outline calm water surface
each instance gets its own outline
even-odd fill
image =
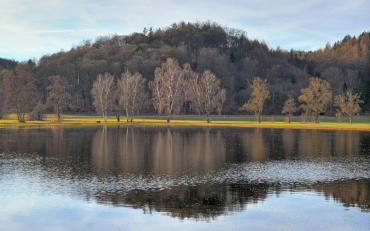
[[[75,128],[11,129],[0,129],[0,230],[194,230],[370,230],[370,132],[227,128],[89,127]]]

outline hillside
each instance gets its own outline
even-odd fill
[[[14,69],[16,67],[17,63],[16,61],[2,58],[0,58],[0,70],[5,69]]]
[[[224,28],[214,23],[178,23],[166,28],[153,30],[145,28],[142,33],[134,33],[130,35],[119,35],[98,38],[95,42],[85,41],[82,45],[75,47],[68,51],[43,56],[36,65],[31,62],[27,63],[37,78],[37,86],[42,100],[46,99],[46,88],[49,84],[48,77],[52,75],[60,75],[66,78],[71,87],[72,99],[74,107],[70,111],[79,112],[93,112],[91,93],[92,84],[98,74],[108,72],[118,77],[123,71],[140,72],[147,80],[153,80],[154,70],[168,57],[175,57],[181,64],[190,63],[194,71],[200,72],[209,69],[215,73],[227,91],[227,97],[224,107],[223,113],[228,114],[241,113],[237,110],[249,97],[248,85],[253,76],[259,76],[268,80],[271,97],[265,104],[265,114],[280,114],[283,103],[290,95],[297,97],[300,93],[300,89],[307,86],[309,77],[314,76],[324,78],[330,82],[334,93],[338,93],[347,88],[360,92],[364,101],[363,110],[370,111],[370,65],[369,61],[370,47],[370,32],[365,32],[357,37],[346,36],[343,40],[319,50],[307,52],[294,50],[288,51],[272,49],[262,42],[248,39],[245,33],[239,30]],[[11,69],[15,67],[9,64],[6,67]],[[329,114],[335,110],[330,107]],[[183,113],[189,113],[185,107]],[[148,113],[154,110],[149,108]]]

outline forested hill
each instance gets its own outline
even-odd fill
[[[5,69],[14,69],[16,67],[17,63],[16,61],[2,58],[0,58],[0,70]]]
[[[365,111],[370,111],[370,32],[365,32],[357,37],[346,36],[343,40],[319,50],[307,52],[301,51],[285,51],[278,49],[271,49],[263,42],[248,39],[243,31],[232,29],[224,28],[214,23],[177,23],[167,28],[154,30],[145,28],[142,33],[134,33],[130,35],[120,35],[99,38],[94,42],[86,41],[81,45],[66,52],[61,52],[44,56],[39,60],[38,64],[28,63],[38,80],[37,86],[44,101],[46,97],[46,87],[50,84],[48,78],[53,75],[60,75],[68,80],[71,87],[73,110],[77,112],[93,112],[91,93],[92,84],[98,74],[108,72],[118,77],[126,70],[141,73],[147,80],[152,80],[154,76],[154,69],[162,64],[168,56],[178,60],[180,64],[190,63],[193,70],[200,72],[209,69],[214,72],[227,92],[227,97],[224,107],[223,113],[230,114],[239,113],[238,108],[249,99],[250,92],[248,85],[254,75],[268,80],[271,97],[266,103],[264,113],[269,114],[280,114],[283,103],[290,95],[297,97],[303,87],[307,87],[309,77],[315,76],[328,80],[332,87],[334,95],[346,89],[350,88],[360,93],[365,103],[361,106]],[[333,112],[334,108],[329,108],[329,112]]]

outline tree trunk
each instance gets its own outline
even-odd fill
[[[260,123],[261,123],[261,117],[262,117],[260,112],[257,112],[257,122]]]
[[[210,123],[210,120],[208,112],[206,115],[207,117],[207,123]]]
[[[17,118],[19,122],[23,122],[21,120],[21,115],[19,111],[17,111]]]
[[[170,123],[170,116],[168,116],[167,121],[167,123]]]
[[[291,114],[289,112],[288,117],[288,122],[290,125],[291,121]]]
[[[315,123],[319,123],[318,116],[318,112],[315,112],[313,113],[314,117],[314,121]]]
[[[58,121],[60,121],[61,118],[60,113],[59,107],[58,106],[56,110],[57,116]]]
[[[25,123],[24,114],[25,114],[20,107],[20,109],[17,108],[17,115],[18,121],[23,123],[24,121]]]
[[[349,116],[350,124],[352,124],[352,116]]]
[[[21,115],[23,115],[22,111],[18,106],[17,109],[17,118],[19,122],[24,122],[24,117]]]

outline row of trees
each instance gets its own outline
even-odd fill
[[[286,100],[283,107],[282,114],[286,114],[288,117],[288,121],[290,124],[292,115],[301,108],[304,112],[306,117],[312,114],[312,120],[317,123],[319,122],[319,115],[327,110],[328,105],[332,102],[332,91],[329,83],[325,80],[315,77],[311,77],[308,88],[301,89],[301,94],[298,98],[298,102],[302,103],[298,108],[296,105],[295,99],[291,96]],[[270,92],[267,84],[267,80],[263,80],[259,77],[255,77],[251,85],[252,91],[251,97],[248,102],[241,107],[240,110],[246,110],[254,112],[257,121],[261,124],[262,118],[262,112],[264,103],[270,96]],[[337,117],[341,118],[343,114],[348,116],[351,124],[352,123],[352,119],[360,110],[360,104],[364,102],[360,98],[359,94],[352,92],[352,90],[348,90],[335,96],[334,101],[334,106],[337,107]]]
[[[91,91],[93,98],[93,105],[98,113],[102,115],[106,122],[108,115],[114,113],[120,122],[120,113],[124,112],[128,121],[133,121],[133,117],[150,105],[150,91],[152,104],[156,112],[160,115],[167,115],[168,123],[172,115],[180,113],[186,108],[201,115],[205,115],[209,123],[209,115],[214,112],[221,113],[226,97],[226,90],[222,88],[219,79],[209,69],[200,74],[192,70],[191,66],[186,63],[181,67],[175,58],[168,58],[161,66],[156,68],[154,74],[154,79],[147,84],[147,80],[139,73],[133,73],[126,71],[121,74],[121,79],[116,79],[111,73],[99,74],[93,84]],[[47,97],[43,102],[37,91],[37,81],[32,72],[33,65],[25,64],[16,66],[15,71],[8,71],[4,76],[3,82],[5,95],[4,106],[9,111],[15,111],[19,121],[25,121],[25,113],[31,113],[32,119],[41,119],[43,111],[53,107],[59,121],[62,117],[63,111],[75,107],[71,102],[71,87],[63,77],[56,75],[48,77],[50,84],[46,87]],[[337,116],[347,115],[352,123],[353,116],[359,113],[362,101],[359,94],[348,89],[334,97],[329,82],[321,78],[314,77],[309,80],[309,87],[301,89],[301,95],[297,98],[301,105],[297,107],[294,97],[290,95],[284,104],[282,113],[287,114],[290,122],[293,114],[299,110],[303,110],[305,116],[312,115],[313,122],[319,122],[319,115],[327,110],[328,106],[332,103],[337,109]],[[257,121],[261,122],[265,102],[271,95],[267,80],[256,76],[250,84],[251,94],[248,101],[239,109],[254,112]]]
[[[14,72],[8,71],[4,76],[3,81],[5,96],[3,107],[5,111],[15,112],[19,121],[24,122],[26,113],[31,113],[31,119],[40,120],[42,119],[42,113],[49,108],[53,108],[59,120],[61,119],[63,110],[68,107],[73,107],[70,103],[69,85],[65,80],[58,75],[49,77],[50,84],[46,89],[48,95],[46,103],[42,103],[40,96],[36,89],[37,82],[35,77],[29,69],[31,68],[27,65],[18,65]]]
[[[148,86],[152,93],[152,103],[157,113],[161,115],[167,115],[167,121],[170,122],[170,116],[179,113],[185,104],[189,104],[197,113],[206,115],[208,122],[210,113],[217,111],[220,113],[226,97],[226,91],[220,87],[220,82],[217,78],[211,71],[207,70],[200,75],[192,70],[189,64],[185,64],[182,68],[174,58],[168,58],[166,62],[161,65],[161,67],[156,68],[154,80],[149,82]],[[93,98],[93,103],[98,113],[102,114],[106,122],[109,111],[114,111],[119,122],[120,111],[125,111],[127,120],[133,121],[133,116],[143,110],[148,104],[149,98],[147,90],[146,81],[140,73],[131,73],[127,70],[115,84],[114,76],[108,73],[98,76],[94,83],[91,91]]]

